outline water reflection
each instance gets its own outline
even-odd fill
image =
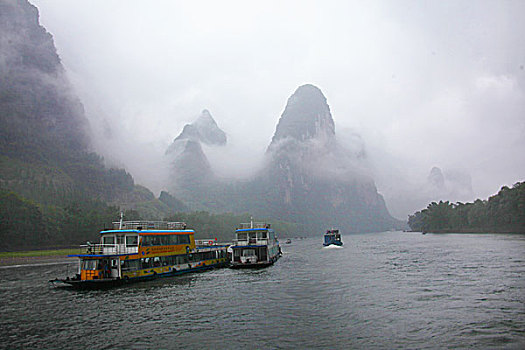
[[[245,348],[430,348],[451,347],[484,348],[503,347],[518,348],[525,344],[525,269],[524,262],[525,235],[416,235],[411,233],[391,232],[374,235],[344,235],[345,249],[322,249],[322,239],[294,240],[293,244],[283,246],[284,255],[273,267],[256,270],[236,270],[222,269],[127,285],[109,290],[85,291],[51,288],[46,281],[73,272],[76,265],[51,265],[0,269],[0,297],[2,308],[0,348]]]

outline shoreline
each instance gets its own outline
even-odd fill
[[[52,256],[42,256],[20,257],[4,257],[0,258],[0,268],[9,267],[27,266],[34,265],[44,265],[61,264],[72,263],[77,262],[73,259],[66,256],[68,255],[56,255]]]

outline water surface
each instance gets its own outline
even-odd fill
[[[223,269],[135,284],[104,291],[80,291],[51,288],[47,280],[75,273],[75,263],[0,269],[1,348],[90,348],[107,349],[180,348],[191,349],[214,348],[259,348],[263,349],[314,348],[346,349],[351,348],[505,348],[516,349],[525,347],[525,235],[464,234],[428,235],[398,232],[343,235],[344,248],[340,249],[322,249],[322,238],[293,239],[291,244],[282,244],[284,255],[273,267],[259,270],[237,270]]]

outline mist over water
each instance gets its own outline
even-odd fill
[[[344,248],[340,249],[322,249],[322,238],[292,239],[292,243],[282,245],[284,256],[271,268],[245,271],[224,269],[130,285],[105,291],[76,291],[50,288],[46,280],[74,272],[75,264],[0,269],[0,298],[2,305],[0,348],[160,348],[173,349],[230,348],[330,348],[334,349],[437,348],[522,348],[525,344],[525,267],[524,263],[525,235],[461,234],[438,235],[396,232],[343,235]]]

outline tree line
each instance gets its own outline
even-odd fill
[[[471,203],[451,203],[448,201],[431,202],[426,208],[409,216],[408,224],[413,231],[430,232],[474,232],[487,233],[491,232],[500,233],[525,233],[525,182],[518,182],[511,187],[503,186],[497,194],[488,198],[488,200],[482,200],[478,199]]]
[[[120,208],[101,201],[85,199],[73,200],[60,206],[50,205],[45,206],[23,197],[15,192],[0,189],[0,251],[40,249],[63,247],[71,247],[83,244],[87,241],[98,242],[100,238],[99,231],[111,227],[112,222],[119,220]],[[216,239],[220,242],[229,242],[233,240],[236,227],[242,222],[250,222],[250,214],[236,214],[230,213],[214,214],[204,211],[195,212],[175,212],[164,219],[168,221],[181,221],[186,223],[188,227],[194,229],[196,239]],[[279,237],[290,237],[300,230],[296,224],[270,221]],[[148,220],[135,210],[124,210],[124,220]],[[254,221],[264,221],[264,219],[254,218]]]

